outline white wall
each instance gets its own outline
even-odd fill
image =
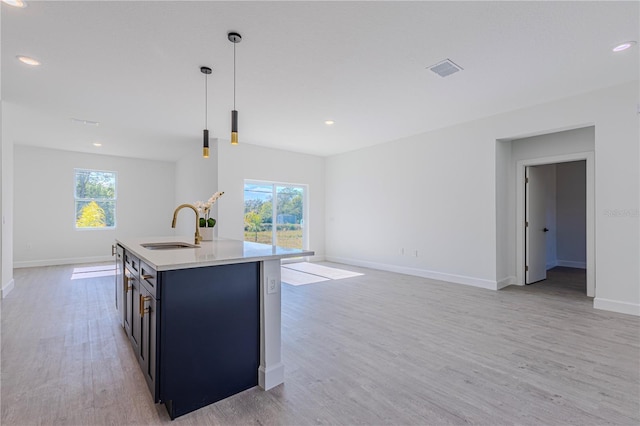
[[[111,260],[111,247],[116,237],[174,235],[170,226],[175,198],[175,163],[79,153],[26,146],[15,145],[14,160],[15,207],[16,215],[14,229],[14,265],[18,267]],[[74,168],[82,168],[113,171],[117,171],[117,206],[116,215],[117,227],[113,230],[75,230],[74,184]]]
[[[496,289],[515,278],[515,203],[514,160],[525,151],[509,156],[509,140],[595,125],[596,258],[596,307],[640,315],[639,222],[637,213],[639,204],[639,133],[637,111],[639,87],[635,80],[629,83],[529,108],[514,111],[365,149],[327,158],[326,166],[327,184],[327,258],[349,263],[366,265]],[[400,255],[400,248],[418,251],[418,257]],[[546,148],[559,152],[570,147],[548,144]],[[542,156],[554,155],[543,149]],[[632,213],[615,216],[616,211]]]
[[[218,141],[218,191],[225,191],[225,195],[218,201],[218,235],[223,238],[244,239],[244,183],[245,179],[308,185],[308,209],[309,215],[306,222],[309,227],[309,249],[315,251],[314,260],[323,260],[325,251],[325,159],[321,157],[266,148],[244,143],[232,147],[228,141]]]
[[[327,158],[327,258],[335,261],[401,272],[490,288],[496,288],[496,261],[495,140],[487,123],[477,121]]]
[[[3,115],[6,109],[2,100],[2,89],[0,83],[0,298],[3,298],[10,292],[14,285],[13,274],[12,220],[13,220],[12,208],[13,180],[13,167],[12,163],[13,159],[13,149],[12,142],[7,132],[7,127],[2,125],[3,121]],[[0,10],[0,28],[1,26],[1,8]]]
[[[557,164],[556,173],[557,206],[556,210],[557,222],[557,265],[581,268],[586,268],[586,161],[578,161]]]
[[[511,142],[513,146],[512,150],[511,167],[512,171],[517,161],[524,160],[584,152],[593,152],[595,149],[595,130],[593,126],[588,126],[569,130],[552,132],[536,136],[516,139]]]
[[[1,263],[1,297],[5,297],[11,290],[14,286],[13,271],[13,261],[14,257],[13,250],[13,220],[14,216],[13,201],[14,193],[13,180],[13,174],[14,168],[13,161],[14,153],[12,137],[8,132],[8,126],[4,126],[0,129],[1,139],[0,149],[1,185],[1,194],[0,198],[1,208],[1,242],[0,247]],[[3,108],[0,112],[0,122],[6,117],[7,109]],[[1,106],[5,102],[0,102]]]
[[[600,100],[594,107],[596,111],[596,160],[595,164],[596,186],[596,298],[593,305],[599,308],[623,311],[640,315],[640,270],[638,266],[640,255],[640,241],[638,237],[640,230],[639,204],[640,166],[639,162],[640,140],[638,120],[639,88],[637,83],[616,87],[609,92],[607,97]],[[621,215],[614,214],[616,211],[625,212]]]
[[[515,275],[509,275],[510,267],[510,262],[513,261],[513,254],[509,250],[514,249],[507,244],[512,236],[509,232],[515,225],[515,214],[511,211],[510,200],[508,194],[515,191],[515,180],[512,176],[511,169],[507,165],[511,164],[512,152],[512,143],[504,143],[498,142],[495,144],[496,172],[495,178],[496,182],[496,202],[495,209],[496,219],[495,223],[496,231],[496,288],[499,289],[507,286],[517,281]]]

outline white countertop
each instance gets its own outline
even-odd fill
[[[193,237],[171,237],[147,237],[116,239],[118,243],[158,271],[163,271],[229,264],[261,261],[295,257],[312,256],[315,252],[307,250],[292,249],[263,244],[226,239],[216,239],[212,241],[202,241],[199,247],[193,248],[188,248],[153,250],[145,248],[140,244],[160,242],[183,242],[193,244]]]

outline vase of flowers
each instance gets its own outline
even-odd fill
[[[213,229],[216,224],[216,220],[210,217],[211,209],[215,203],[225,192],[217,192],[211,196],[208,201],[204,202],[200,201],[196,201],[193,205],[198,211],[200,216],[199,223],[199,231],[203,241],[213,241]]]

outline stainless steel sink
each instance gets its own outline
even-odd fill
[[[168,250],[175,249],[192,248],[196,248],[200,246],[184,242],[155,242],[153,243],[144,243],[140,245],[143,247],[152,250]]]

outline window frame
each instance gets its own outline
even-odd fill
[[[77,167],[74,168],[73,179],[74,213],[74,229],[78,231],[100,231],[115,230],[117,227],[117,209],[118,187],[118,172],[110,170],[103,170]],[[79,198],[77,195],[77,180],[78,172],[101,173],[106,173],[113,174],[114,178],[114,194],[113,198]],[[77,214],[77,208],[78,202],[88,202],[86,201],[105,202],[113,202],[113,226],[95,227],[78,227],[77,224],[78,219]]]
[[[244,179],[243,190],[243,212],[245,203],[244,192],[246,189],[246,185],[252,185],[271,186],[272,192],[272,246],[277,246],[277,188],[300,188],[303,192],[303,203],[302,222],[301,224],[303,233],[302,248],[304,250],[308,250],[309,230],[308,222],[309,214],[309,185],[296,183],[251,179]],[[244,227],[243,229],[243,241],[244,239]]]

